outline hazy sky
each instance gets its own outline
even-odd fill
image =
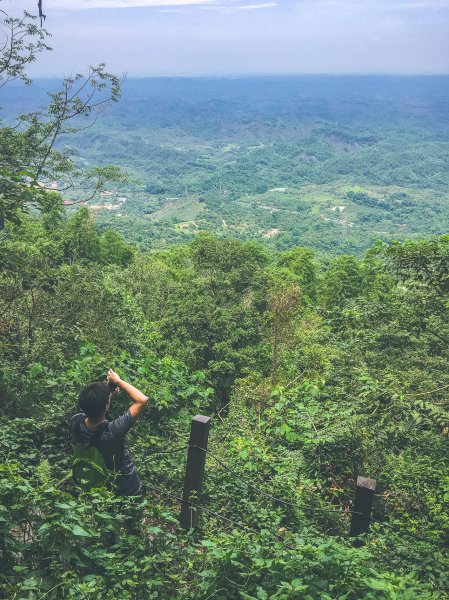
[[[47,16],[46,27],[52,34],[53,52],[39,58],[32,71],[33,75],[60,75],[84,69],[86,65],[105,61],[110,70],[131,75],[188,75],[322,73],[449,73],[449,0],[43,0],[44,11]],[[22,9],[35,13],[37,0],[0,0],[0,7],[12,13]]]

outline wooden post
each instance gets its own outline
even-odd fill
[[[196,415],[192,420],[190,437],[183,492],[180,519],[180,526],[186,529],[195,528],[199,515],[198,509],[195,505],[199,504],[202,488],[206,458],[206,454],[203,450],[191,446],[197,446],[201,448],[207,449],[210,422],[211,418],[203,415]]]
[[[350,531],[350,536],[355,537],[365,533],[368,533],[370,525],[370,519],[374,498],[376,481],[372,479],[358,476],[353,512],[359,514],[352,514],[352,517]],[[359,540],[355,540],[354,545],[359,546],[364,543]]]

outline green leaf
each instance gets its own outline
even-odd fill
[[[72,528],[72,532],[75,536],[82,537],[92,537],[92,535],[84,529],[77,525],[76,525]]]
[[[45,370],[41,363],[36,362],[31,364],[29,368],[29,372],[30,378],[34,378]]]
[[[369,579],[367,580],[366,581],[367,585],[373,589],[377,590],[390,591],[392,590],[392,585],[387,582],[379,580],[373,579]]]
[[[13,570],[16,572],[24,572],[28,570],[28,567],[22,565],[17,565],[13,567]]]
[[[267,600],[268,596],[267,592],[260,586],[257,586],[257,598],[261,600]]]
[[[298,439],[298,435],[294,432],[292,431],[288,431],[285,433],[285,437],[287,441],[292,442],[296,441]]]

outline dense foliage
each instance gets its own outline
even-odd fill
[[[2,535],[1,584],[5,597],[28,598],[47,597],[216,598],[443,598],[447,590],[449,498],[447,423],[448,340],[447,277],[449,237],[375,247],[361,260],[342,255],[324,266],[309,251],[299,248],[271,255],[258,245],[200,235],[190,245],[144,255],[110,230],[100,235],[86,207],[67,219],[54,212],[7,227],[1,239],[1,396],[2,414],[0,502]],[[147,489],[146,503],[137,518],[137,530],[127,530],[125,515],[137,510],[102,492],[79,496],[69,478],[71,450],[66,440],[66,420],[76,409],[77,392],[84,383],[103,377],[109,365],[150,393],[152,407],[131,434],[130,445]],[[186,536],[177,525],[190,418],[198,411],[213,417],[200,528]],[[354,549],[347,537],[356,476],[372,476],[378,481],[372,530],[364,548]],[[112,413],[117,416],[128,404],[119,397]],[[292,503],[284,506],[270,495]]]
[[[124,181],[122,172],[108,165],[93,166],[60,141],[80,127],[80,121],[119,96],[119,82],[100,65],[63,81],[61,90],[51,90],[47,108],[21,116],[17,127],[0,126],[0,596],[10,599],[95,598],[207,600],[380,599],[449,598],[449,439],[449,354],[449,236],[373,244],[362,257],[339,253],[339,245],[324,236],[318,247],[333,251],[324,256],[296,243],[300,237],[285,238],[283,252],[258,243],[199,233],[186,244],[150,250],[144,246],[166,246],[173,236],[158,240],[140,226],[109,227],[86,206],[65,212],[62,194],[50,190],[52,178],[96,192],[107,179]],[[274,143],[244,153],[244,169],[218,160],[215,143],[202,172],[197,157],[181,170],[178,150],[147,145],[146,158],[158,157],[158,170],[164,163],[164,182],[153,172],[144,184],[153,204],[197,177],[195,185],[210,184],[204,196],[191,197],[184,208],[194,207],[220,222],[225,213],[209,211],[211,206],[243,206],[256,215],[261,195],[275,193],[289,216],[293,208],[280,192],[267,192],[268,178],[275,162],[286,177],[320,185],[325,181],[337,186],[352,163],[353,178],[363,185],[395,185],[382,191],[347,184],[344,197],[366,215],[413,213],[416,190],[430,186],[443,199],[447,173],[441,170],[447,144],[434,128],[440,108],[437,101],[428,105],[425,136],[400,173],[395,151],[411,131],[376,134],[347,129],[344,143],[354,152],[346,162],[329,148],[330,138],[341,149],[343,131],[328,124],[333,114],[326,102],[318,103],[329,119],[317,127],[315,111],[303,98],[300,109],[315,125],[298,141]],[[76,410],[77,393],[84,384],[104,378],[109,366],[150,395],[150,406],[128,436],[128,443],[146,487],[146,502],[137,506],[102,489],[80,494],[70,478],[72,449],[67,438],[67,420]],[[213,417],[198,529],[181,531],[178,520],[190,422],[196,412]],[[27,79],[25,66],[45,47],[45,34],[28,14],[21,21],[10,20],[8,27],[24,26],[29,45],[12,45],[14,53],[0,61],[0,80]],[[376,478],[377,487],[370,533],[356,546],[348,534],[357,475]],[[181,122],[216,140],[211,121],[225,108],[209,99],[206,115],[191,87]],[[154,101],[159,133],[167,126],[166,139],[175,140],[173,113],[162,123],[163,107]],[[231,104],[229,112],[237,111],[247,138],[254,128],[254,114],[245,116],[246,104]],[[261,128],[266,134],[269,123],[287,140],[291,109],[280,123],[265,115]],[[107,149],[111,160],[117,150],[108,137],[93,144],[92,156]],[[126,410],[129,401],[119,395],[112,405],[112,418]],[[184,84],[174,80],[163,88],[175,97]],[[426,210],[444,217],[446,208],[432,201]],[[408,168],[426,154],[423,174]],[[256,237],[236,226],[227,230],[244,238]],[[276,103],[282,94],[273,88],[268,99]],[[322,172],[321,166],[335,169],[335,178]],[[251,195],[242,200],[243,187],[249,183]],[[225,183],[216,195],[213,180]],[[233,119],[215,122],[220,130]],[[252,81],[256,93],[266,84]],[[412,184],[414,193],[396,188]],[[145,212],[137,202],[132,210]]]

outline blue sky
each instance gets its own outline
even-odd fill
[[[371,73],[416,74],[449,73],[449,0],[43,0],[47,28],[52,34],[53,52],[39,58],[31,71],[34,76],[56,76],[84,69],[86,65],[105,61],[110,70],[134,76],[157,75],[184,75],[280,74],[299,73]],[[0,7],[10,12],[25,9],[36,12],[37,0],[0,0]]]

